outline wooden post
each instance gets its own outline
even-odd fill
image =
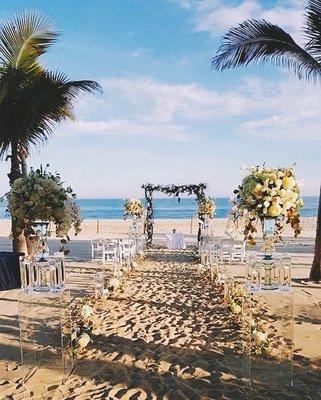
[[[190,230],[191,235],[193,231],[193,220],[191,217]]]
[[[98,235],[100,231],[99,227],[100,229],[99,225],[99,221],[97,218],[96,225],[96,232]]]

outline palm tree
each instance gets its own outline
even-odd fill
[[[17,179],[27,172],[26,161],[30,146],[45,142],[53,134],[55,124],[65,120],[74,118],[73,103],[78,96],[80,92],[93,92],[101,89],[99,84],[91,80],[74,81],[70,80],[62,73],[49,71],[41,67],[38,61],[40,57],[52,43],[56,41],[58,35],[50,21],[42,18],[34,12],[26,12],[2,24],[0,31],[0,156],[6,156],[11,162],[9,177],[10,186]],[[13,244],[14,250],[26,252],[26,243],[23,233],[17,229],[17,222],[13,217],[12,222]]]
[[[280,27],[265,20],[247,20],[236,27],[232,28],[224,35],[222,43],[212,61],[212,67],[220,71],[231,68],[246,65],[253,61],[261,63],[270,63],[277,66],[285,67],[293,72],[301,79],[311,80],[315,82],[321,78],[321,0],[309,0],[305,11],[306,23],[304,29],[306,44],[303,46],[298,45],[291,36]],[[310,274],[310,279],[316,281],[321,281],[321,198],[320,200],[318,214],[318,219],[316,236],[314,258]]]

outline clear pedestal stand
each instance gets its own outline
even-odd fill
[[[70,291],[66,289],[57,292],[31,292],[23,291],[18,294],[19,308],[20,334],[21,355],[24,372],[24,377],[28,376],[30,371],[37,367],[36,374],[40,374],[42,384],[49,384],[56,383],[71,371],[73,365],[71,343]]]
[[[259,384],[268,387],[284,387],[293,385],[293,343],[294,321],[293,292],[290,285],[291,280],[290,267],[291,262],[288,255],[281,255],[275,254],[270,258],[266,258],[264,254],[256,256],[248,265],[246,291],[243,309],[243,333],[244,377],[250,384]]]

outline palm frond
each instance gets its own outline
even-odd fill
[[[238,26],[230,29],[225,35],[222,43],[212,61],[211,67],[218,70],[222,70],[248,64],[253,61],[264,63],[271,63],[275,65],[285,67],[295,72],[300,78],[315,79],[321,75],[321,66],[316,59],[312,57],[309,53],[298,45],[289,34],[279,27],[264,20],[249,20],[242,23]]]
[[[72,81],[68,80],[67,76],[58,72],[53,73],[43,70],[34,75],[32,80],[24,68],[8,68],[6,74],[0,75],[0,156],[7,152],[12,142],[17,142],[22,148],[27,148],[31,145],[35,145],[41,142],[45,142],[53,133],[55,124],[65,120],[74,118],[73,107],[74,102],[78,97],[81,92],[93,92],[101,90],[100,85],[96,82],[88,80],[80,81]]]
[[[307,51],[309,51],[320,63],[321,59],[321,0],[310,0],[306,9],[305,18],[306,16],[306,25],[304,29],[305,34],[308,40],[308,41],[305,47]]]
[[[35,64],[38,57],[42,55],[53,42],[57,39],[58,33],[55,29],[53,23],[47,19],[40,16],[36,11],[26,11],[3,23],[0,29],[0,60],[3,64],[15,67],[31,67]]]

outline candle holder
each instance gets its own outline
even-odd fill
[[[278,253],[267,256],[266,253],[254,253],[248,257],[246,265],[246,285],[248,289],[252,291],[265,290],[276,290],[283,286],[287,291],[290,287],[291,271],[291,258],[289,255],[286,257]],[[287,290],[284,281],[281,286],[280,280],[282,277],[282,280],[287,279]]]
[[[44,261],[33,261],[23,258],[20,259],[21,288],[23,292],[56,292],[65,288],[66,283],[65,276],[65,264],[64,257],[53,257]]]
[[[20,257],[20,269],[21,283],[21,287],[22,291],[32,291],[34,288],[36,280],[36,273],[35,264],[33,261],[23,258],[25,257]]]

